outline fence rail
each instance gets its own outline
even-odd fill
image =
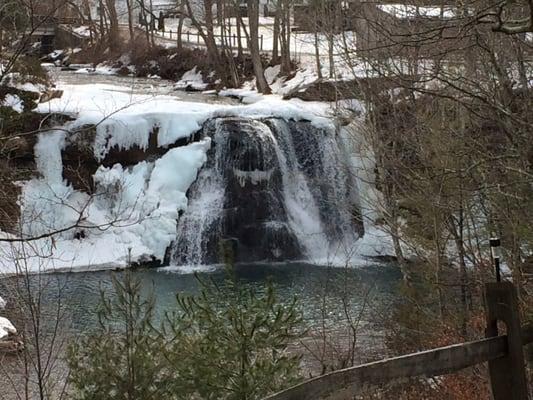
[[[397,379],[424,376],[428,377],[449,374],[480,363],[489,362],[490,378],[494,400],[523,400],[528,398],[522,346],[533,342],[533,326],[520,327],[518,317],[518,309],[515,290],[511,283],[487,284],[485,293],[487,301],[487,334],[488,338],[448,346],[374,362],[336,371],[310,380],[268,397],[263,400],[306,400],[321,399],[345,391],[352,396],[360,394],[364,388],[381,385]],[[508,334],[497,336],[497,320],[505,322]]]
[[[218,45],[225,44],[234,49],[238,48],[239,38],[236,34],[227,35],[215,34],[214,38]],[[199,45],[205,45],[203,38],[198,32],[191,32],[187,31],[180,34],[184,43],[195,43]],[[171,40],[178,40],[178,31],[169,30],[163,29],[155,32],[160,37]],[[249,50],[249,43],[246,36],[241,36],[240,39],[243,49]],[[259,46],[261,52],[264,48],[264,35],[259,36]]]

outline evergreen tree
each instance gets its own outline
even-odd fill
[[[298,328],[302,320],[295,300],[287,306],[278,304],[272,284],[267,284],[264,292],[258,294],[254,289],[243,287],[234,279],[228,279],[223,286],[218,286],[213,283],[200,282],[202,286],[201,294],[197,297],[185,296],[178,296],[179,311],[167,316],[167,328],[175,337],[169,344],[168,358],[179,379],[174,381],[174,393],[180,393],[182,399],[199,398],[203,399],[232,400],[260,399],[269,394],[290,386],[299,380],[299,368],[300,356],[289,354],[288,345],[298,337]]]
[[[105,400],[198,399],[237,400],[260,399],[268,394],[290,386],[299,380],[299,356],[288,353],[288,345],[297,338],[301,319],[296,300],[287,305],[278,304],[273,287],[270,283],[260,293],[239,284],[235,278],[228,278],[222,286],[200,280],[201,292],[198,297],[178,295],[177,308],[168,313],[160,331],[154,328],[154,296],[141,297],[141,283],[127,271],[121,280],[114,278],[113,283],[115,293],[113,301],[103,291],[97,327],[89,336],[70,346],[68,358],[71,370],[70,379],[73,389],[72,398],[78,400]]]
[[[161,354],[164,346],[164,341],[152,324],[154,316],[154,297],[150,294],[145,300],[141,295],[141,283],[128,270],[120,280],[113,276],[113,284],[115,295],[112,300],[102,291],[97,328],[85,338],[72,344],[69,350],[68,359],[71,371],[70,380],[74,390],[71,398],[82,400],[132,400],[169,399],[173,398],[168,391],[168,382],[171,375],[166,368],[164,358]]]

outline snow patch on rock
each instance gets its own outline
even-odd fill
[[[24,110],[24,106],[23,102],[20,98],[19,96],[11,94],[7,94],[2,102],[2,106],[11,108],[16,112],[21,114]]]
[[[175,89],[181,90],[185,89],[189,87],[193,89],[198,91],[202,91],[207,88],[208,84],[204,82],[201,71],[198,71],[196,65],[192,70],[185,72],[182,77],[175,85]]]
[[[18,332],[14,326],[8,319],[4,317],[0,317],[0,340],[2,340],[6,338],[10,335],[14,335]]]

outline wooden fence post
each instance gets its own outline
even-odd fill
[[[485,295],[487,308],[486,313],[487,322],[486,337],[498,336],[498,320],[506,324],[508,352],[506,356],[489,361],[489,369],[493,400],[529,400],[525,370],[525,362],[523,352],[523,346],[516,290],[513,284],[509,282],[494,282],[485,284]]]

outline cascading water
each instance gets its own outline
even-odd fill
[[[234,244],[236,262],[306,260],[317,264],[347,255],[362,231],[362,225],[357,215],[358,206],[356,184],[334,132],[317,128],[309,122],[299,122],[270,118],[261,120],[241,118],[215,118],[204,124],[203,135],[212,137],[213,145],[208,155],[208,161],[189,191],[189,206],[179,220],[176,239],[170,250],[170,263],[176,265],[200,265],[220,262],[218,251],[220,242],[229,240]]]

